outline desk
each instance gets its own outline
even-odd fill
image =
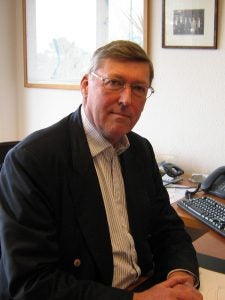
[[[182,208],[178,207],[176,203],[172,204],[172,205],[175,209],[184,222],[187,229],[190,228],[197,233],[198,237],[193,242],[193,244],[195,248],[197,253],[203,254],[225,260],[225,238],[223,237],[219,234],[197,219],[191,215],[185,212]],[[210,197],[214,198],[224,204],[225,204],[225,200],[222,199],[217,197],[213,196],[210,195]],[[200,196],[206,195],[202,192],[196,194],[196,195],[202,197]],[[186,185],[187,181],[184,179],[185,180],[181,183]]]
[[[214,231],[210,229],[209,231],[204,234],[199,238],[194,241],[193,244],[195,248],[198,253],[205,254],[214,257],[219,258],[225,260],[225,238],[220,235]]]

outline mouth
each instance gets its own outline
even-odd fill
[[[130,119],[131,118],[130,114],[119,112],[113,112],[112,114],[117,116],[120,117],[126,118]]]

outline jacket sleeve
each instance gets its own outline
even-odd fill
[[[26,147],[16,147],[18,148],[10,152],[7,156],[0,175],[0,237],[2,253],[0,269],[0,277],[5,279],[5,285],[0,284],[0,298],[8,300],[12,298],[18,300],[43,300],[47,299],[58,300],[108,300],[112,299],[125,300],[131,300],[134,295],[130,292],[114,288],[91,280],[79,280],[70,272],[63,270],[59,267],[60,253],[57,231],[57,221],[53,204],[49,199],[53,199],[57,197],[56,193],[57,189],[55,185],[60,184],[60,178],[54,178],[54,174],[53,170],[49,170],[47,166],[51,157],[46,157],[46,161],[39,162],[39,158],[33,153],[27,150]]]

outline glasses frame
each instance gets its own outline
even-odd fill
[[[103,87],[110,91],[119,92],[123,91],[126,87],[130,87],[133,95],[133,92],[134,94],[132,87],[139,85],[137,84],[132,84],[120,79],[114,79],[120,81],[122,84],[123,82],[123,87],[120,88],[122,89],[107,89],[105,86],[105,80],[114,80],[112,79],[114,78],[107,77],[103,77],[99,75],[92,71],[91,74],[92,75],[96,78],[100,80],[102,83]],[[145,100],[149,98],[154,94],[155,90],[150,86],[146,86],[144,87],[148,89],[147,95],[149,96],[145,96],[143,99],[145,99]],[[134,95],[137,97],[141,98],[140,96]],[[148,94],[149,92],[149,95]]]

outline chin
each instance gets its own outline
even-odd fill
[[[127,134],[130,130],[115,130],[108,132],[108,140],[113,140],[118,142],[123,136]]]

